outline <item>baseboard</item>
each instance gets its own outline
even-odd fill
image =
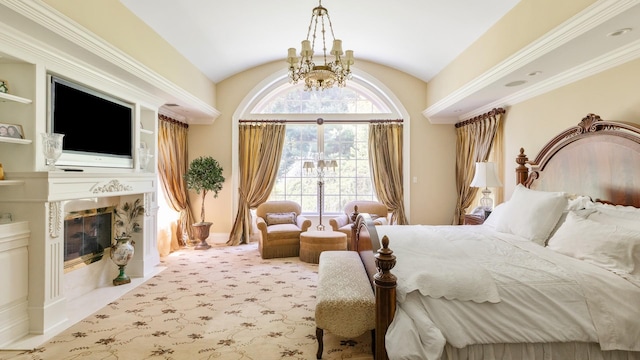
[[[213,233],[208,237],[207,242],[211,244],[216,244],[220,245],[221,244],[225,244],[229,239],[229,233]]]

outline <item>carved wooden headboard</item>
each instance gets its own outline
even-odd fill
[[[563,191],[574,194],[591,196],[593,200],[604,200],[611,203],[640,207],[640,124],[605,121],[595,114],[588,114],[577,126],[567,129],[547,143],[534,161],[529,161],[522,148],[517,158],[516,181],[530,188],[548,191]],[[354,232],[355,241],[354,248],[358,252],[373,283],[376,298],[375,359],[388,359],[385,346],[385,334],[394,316],[396,307],[396,279],[391,272],[396,261],[387,238],[380,239],[370,217],[366,214],[361,214],[356,217]],[[378,249],[377,254],[374,258],[374,253]]]
[[[589,196],[593,199],[620,205],[631,205],[640,208],[640,124],[628,123],[603,120],[595,114],[588,114],[579,124],[564,131],[547,143],[533,161],[529,161],[522,148],[517,158],[516,182],[533,189],[548,191],[563,191],[573,194]]]

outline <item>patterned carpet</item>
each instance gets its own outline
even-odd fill
[[[314,313],[318,265],[303,263],[297,258],[262,260],[257,249],[257,243],[233,247],[217,246],[205,251],[185,249],[164,257],[162,263],[167,269],[92,315],[53,338],[48,342],[30,351],[0,351],[0,359],[25,360],[54,359],[239,359],[247,360],[294,359],[315,359],[317,348]],[[323,359],[372,359],[370,334],[366,333],[356,339],[342,339],[325,332]]]

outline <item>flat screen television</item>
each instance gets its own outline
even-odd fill
[[[64,134],[62,155],[56,163],[57,166],[63,166],[127,168],[133,168],[134,142],[134,105],[71,81],[54,76],[49,75],[48,91],[49,95],[49,132]]]

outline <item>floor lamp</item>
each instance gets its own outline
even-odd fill
[[[485,212],[485,217],[492,211],[493,205],[493,200],[491,197],[491,191],[488,187],[501,187],[502,183],[498,178],[495,163],[491,162],[476,162],[475,167],[475,174],[470,186],[475,187],[485,187],[482,191],[483,195],[479,202],[479,206],[483,208]]]
[[[313,161],[304,161],[303,167],[309,174],[315,168],[318,179],[317,183],[318,189],[318,200],[319,222],[317,226],[317,231],[324,231],[325,227],[322,223],[322,218],[324,203],[324,176],[327,169],[335,170],[337,167],[337,160],[331,160],[331,161],[322,159],[322,154],[320,157],[315,165]]]

